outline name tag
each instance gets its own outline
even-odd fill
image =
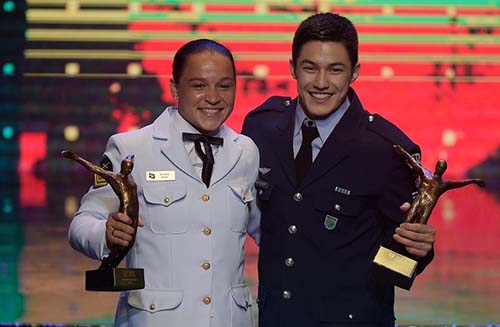
[[[175,171],[147,171],[146,174],[146,181],[173,181],[176,179],[175,175]]]

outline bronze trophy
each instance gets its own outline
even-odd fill
[[[410,208],[407,214],[406,222],[411,223],[415,223],[426,224],[430,217],[431,213],[438,201],[439,197],[449,190],[463,187],[470,184],[476,184],[481,187],[485,187],[485,182],[480,179],[469,179],[461,181],[448,181],[441,179],[447,168],[447,164],[445,160],[440,160],[436,163],[435,172],[433,173],[429,170],[421,166],[421,164],[399,145],[394,145],[395,150],[418,176],[418,191],[415,197],[412,201]],[[399,244],[390,249],[381,245],[373,261],[379,266],[387,269],[393,274],[393,278],[396,285],[402,288],[409,290],[413,282],[416,270],[417,262],[414,258],[401,254],[403,246]]]
[[[134,165],[133,160],[134,156],[127,156],[121,163],[121,169],[119,173],[113,173],[102,168],[69,151],[62,151],[61,156],[75,160],[90,171],[98,175],[108,182],[120,200],[119,212],[127,215],[131,218],[134,231],[132,239],[126,247],[114,244],[111,248],[109,255],[102,260],[101,264],[97,270],[86,271],[86,290],[91,291],[121,291],[139,289],[145,288],[143,268],[117,268],[117,267],[132,247],[135,241],[138,224],[138,215],[139,207],[137,193],[137,186],[131,174]]]

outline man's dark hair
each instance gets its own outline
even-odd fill
[[[358,37],[356,29],[350,20],[340,15],[328,12],[315,14],[302,21],[295,33],[292,45],[292,57],[293,65],[296,65],[302,46],[309,41],[319,41],[326,42],[328,41],[339,42],[343,44],[347,50],[352,68],[358,63]]]
[[[184,70],[187,59],[190,55],[205,52],[217,53],[229,58],[232,64],[233,71],[234,77],[236,76],[235,63],[231,52],[228,48],[221,44],[213,40],[207,39],[198,39],[189,42],[183,45],[176,53],[173,62],[172,69],[173,81],[178,82],[183,71]]]

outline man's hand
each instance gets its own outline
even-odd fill
[[[403,244],[408,252],[409,253],[419,258],[426,256],[433,247],[435,240],[436,230],[431,225],[427,225],[415,223],[403,223],[397,228],[393,237],[398,243]],[[410,204],[406,202],[400,207],[403,212],[409,211]]]
[[[121,246],[126,247],[132,239],[134,233],[134,229],[131,224],[132,224],[132,219],[125,214],[121,213],[113,213],[108,216],[106,224],[106,243],[109,249],[115,244]],[[141,218],[139,218],[138,223],[138,227],[144,227],[144,224]]]

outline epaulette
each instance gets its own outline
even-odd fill
[[[282,111],[286,110],[291,109],[292,101],[293,100],[289,97],[279,96],[273,96],[269,98],[263,103],[248,113],[248,116],[252,115],[256,113],[267,111]]]
[[[384,139],[392,145],[398,144],[408,151],[415,153],[415,151],[420,152],[418,146],[405,134],[395,125],[378,114],[371,114],[367,116],[368,124],[367,123],[368,129],[372,131]]]

